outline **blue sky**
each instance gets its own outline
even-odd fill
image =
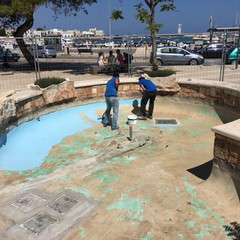
[[[236,22],[240,26],[240,0],[175,0],[175,6],[177,7],[177,11],[173,12],[163,12],[157,11],[156,18],[157,22],[164,24],[159,33],[177,33],[178,24],[182,24],[182,33],[189,33],[206,32],[209,27],[209,17],[212,16],[215,27],[229,27],[236,26]],[[82,12],[78,12],[76,17],[65,17],[64,15],[60,15],[56,21],[53,18],[53,12],[49,9],[42,7],[37,10],[35,14],[35,20],[33,28],[46,26],[47,29],[53,28],[57,28],[65,30],[70,29],[76,29],[81,31],[96,27],[98,29],[103,29],[106,35],[109,31],[109,20],[108,1],[109,1],[110,9],[114,8],[119,10],[120,6],[119,0],[99,0],[98,3],[86,8],[90,14],[86,15]],[[145,34],[149,32],[145,29],[145,25],[135,19],[135,14],[136,12],[133,6],[138,0],[124,0],[121,8],[124,13],[125,20],[111,21],[111,31],[113,35],[122,34]]]

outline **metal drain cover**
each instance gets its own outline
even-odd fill
[[[29,212],[43,203],[47,200],[35,194],[31,193],[27,195],[18,199],[14,202],[11,205],[25,212]]]
[[[175,119],[155,119],[154,122],[155,120],[155,124],[169,124],[174,125],[178,124],[178,121]]]
[[[64,214],[69,211],[77,204],[81,202],[73,198],[66,195],[64,195],[60,197],[53,202],[48,205],[48,206],[59,213]]]
[[[11,239],[16,239],[16,235],[18,240],[49,240],[60,239],[59,236],[78,222],[85,218],[97,208],[100,202],[70,190],[64,190],[63,192],[55,193],[45,191],[41,189],[34,189],[30,191],[26,192],[15,198],[15,200],[8,202],[4,205],[0,206],[0,213],[10,220],[11,226],[3,233]]]
[[[42,232],[47,229],[56,222],[58,220],[49,215],[45,213],[41,212],[36,215],[22,224],[20,226],[27,230],[27,231],[32,233],[36,235],[38,235]]]

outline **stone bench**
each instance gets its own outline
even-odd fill
[[[81,53],[88,53],[93,54],[93,52],[91,48],[79,48],[77,49],[78,51],[79,56]]]

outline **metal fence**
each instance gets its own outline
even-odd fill
[[[59,38],[42,37],[40,38],[35,37],[23,39],[28,47],[37,49],[37,46],[48,45],[53,45],[57,52],[57,57],[47,57],[43,54],[35,52],[30,53],[35,56],[34,67],[31,68],[18,47],[14,44],[8,44],[14,39],[4,40],[9,42],[5,47],[20,55],[20,59],[16,62],[9,59],[5,62],[0,63],[0,91],[16,90],[21,89],[26,89],[28,84],[33,84],[38,78],[49,77],[57,77],[68,78],[75,81],[93,81],[97,79],[109,79],[111,73],[107,73],[91,74],[90,67],[97,65],[98,52],[102,51],[107,57],[111,49],[115,55],[118,48],[123,53],[125,52],[134,56],[126,71],[122,72],[120,76],[132,77],[146,69],[151,70],[151,65],[149,62],[151,47],[148,43],[141,40],[136,41],[136,38],[129,36],[123,41],[118,41],[110,42],[106,39],[100,39],[80,38],[73,41],[69,40],[63,43]],[[224,58],[220,59],[205,59],[205,64],[193,66],[188,65],[166,66],[161,66],[160,69],[172,69],[176,72],[177,78],[198,79],[220,81],[239,83],[240,71],[238,65],[225,65]],[[0,56],[0,60],[4,61],[4,58]],[[3,42],[0,41],[0,45],[4,46]]]

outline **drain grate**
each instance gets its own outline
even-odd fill
[[[169,124],[174,125],[178,124],[178,121],[175,119],[155,119],[155,124]]]
[[[43,203],[47,200],[39,196],[32,193],[31,193],[27,195],[18,199],[14,202],[11,205],[25,212],[29,212]]]
[[[49,215],[43,212],[41,212],[36,215],[22,224],[20,226],[25,229],[29,232],[34,233],[32,234],[38,235],[42,232],[47,229],[56,222],[58,220]]]
[[[99,202],[78,193],[69,190],[65,190],[57,194],[54,194],[50,192],[46,192],[41,189],[33,189],[32,192],[25,192],[24,195],[19,196],[14,200],[0,207],[1,214],[5,215],[7,219],[10,219],[11,225],[4,233],[11,239],[16,239],[16,235],[18,239],[41,240],[46,240],[60,239],[59,236],[78,222],[79,222],[85,218],[95,210],[99,204]],[[25,211],[19,211],[19,208]]]
[[[68,212],[76,205],[81,202],[73,198],[66,195],[63,195],[48,205],[48,206],[59,213],[64,214]]]

